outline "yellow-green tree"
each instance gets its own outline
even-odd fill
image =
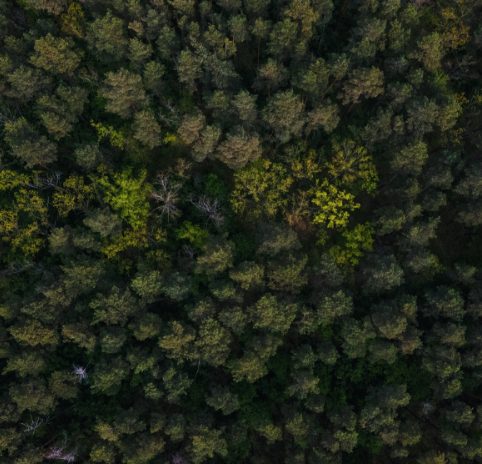
[[[112,175],[103,174],[97,181],[102,190],[102,195],[104,200],[114,211],[118,212],[119,216],[134,229],[140,229],[146,224],[149,213],[148,195],[150,187],[146,180],[147,173],[144,169],[136,176],[133,174],[132,169],[128,168],[116,173]]]
[[[353,229],[345,230],[342,234],[344,240],[343,244],[334,246],[329,250],[331,255],[334,257],[336,263],[340,265],[357,265],[364,252],[369,251],[373,248],[373,236],[374,232],[373,227],[368,223],[363,224],[357,224]]]
[[[358,145],[353,140],[348,140],[341,143],[333,142],[333,153],[327,167],[328,173],[338,185],[353,186],[369,193],[373,192],[377,186],[378,177],[375,165],[372,157],[368,152],[366,148]]]
[[[346,227],[350,219],[351,213],[360,207],[359,203],[355,201],[355,196],[347,191],[332,184],[325,179],[314,189],[312,201],[316,208],[313,218],[313,222],[322,226],[328,229],[342,229]]]
[[[86,184],[85,179],[81,176],[74,175],[68,177],[63,183],[61,187],[53,194],[53,205],[57,210],[60,216],[65,217],[72,211],[76,209],[81,209],[87,207],[88,203],[94,196],[94,187],[90,184]]]
[[[252,163],[235,174],[234,179],[235,184],[231,198],[231,204],[235,212],[239,214],[247,214],[252,217],[258,217],[264,215],[273,217],[286,206],[288,201],[287,194],[293,182],[285,167],[282,164],[263,159]]]
[[[47,212],[47,206],[37,190],[29,187],[30,180],[28,176],[6,169],[0,172],[0,241],[6,243],[10,252],[17,253],[26,256],[35,255],[40,249],[43,243],[42,230],[48,223]]]

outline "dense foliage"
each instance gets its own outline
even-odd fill
[[[482,195],[481,83],[482,1],[471,0],[0,0],[0,462],[22,464],[62,461],[116,464],[282,463],[291,464],[458,464],[482,462]]]

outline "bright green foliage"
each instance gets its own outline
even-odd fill
[[[330,253],[334,258],[336,263],[340,265],[357,265],[365,252],[372,250],[374,241],[373,238],[374,231],[372,225],[368,224],[359,224],[350,230],[343,231],[342,235],[345,242],[343,245],[335,245],[330,249]]]
[[[145,226],[149,212],[148,194],[150,190],[150,186],[146,181],[146,171],[140,171],[136,177],[131,169],[125,169],[124,171],[116,173],[111,176],[103,175],[97,179],[97,183],[101,187],[104,201],[115,211],[119,213],[120,217],[126,221],[133,229],[140,229]]]
[[[290,165],[290,170],[294,179],[298,181],[305,181],[314,182],[320,175],[323,171],[323,167],[320,157],[316,151],[312,149],[307,151],[303,149],[292,161]]]
[[[190,243],[197,248],[202,248],[209,236],[208,232],[197,225],[192,223],[189,221],[184,221],[181,225],[176,231],[177,237],[182,240],[186,240]]]
[[[125,145],[125,137],[121,131],[116,130],[111,126],[105,125],[101,123],[97,123],[91,120],[91,125],[96,130],[99,143],[104,139],[108,139],[111,145],[116,148],[123,149]]]

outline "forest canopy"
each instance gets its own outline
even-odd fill
[[[0,462],[16,464],[67,462],[118,464],[284,463],[289,464],[468,464],[482,461],[482,56],[482,2],[478,0],[0,0]]]

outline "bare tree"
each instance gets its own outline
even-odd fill
[[[151,194],[151,198],[159,205],[154,210],[160,212],[162,216],[167,216],[168,221],[177,218],[182,213],[177,205],[179,201],[179,197],[178,193],[180,188],[180,185],[174,182],[165,174],[159,174],[155,182],[156,188]]]
[[[211,199],[203,195],[195,200],[191,199],[191,203],[204,215],[208,217],[216,226],[220,226],[224,221],[223,215],[220,210],[221,208],[218,199]]]
[[[57,171],[53,171],[55,172],[50,173],[43,177],[37,177],[33,183],[28,184],[29,187],[35,189],[42,190],[50,188],[54,188],[54,189],[58,188],[62,177],[62,173]]]
[[[76,456],[75,452],[71,451],[72,452],[66,452],[63,448],[59,447],[54,447],[49,450],[49,451],[44,457],[49,460],[59,460],[71,463],[75,462]]]
[[[73,373],[77,378],[77,379],[81,384],[84,380],[85,382],[88,378],[87,370],[85,367],[79,366],[75,366],[74,364],[73,369]]]
[[[48,419],[44,419],[40,417],[35,418],[37,419],[33,419],[28,423],[24,423],[20,424],[24,427],[24,432],[26,433],[30,433],[35,434],[36,431],[42,424],[47,423]]]

